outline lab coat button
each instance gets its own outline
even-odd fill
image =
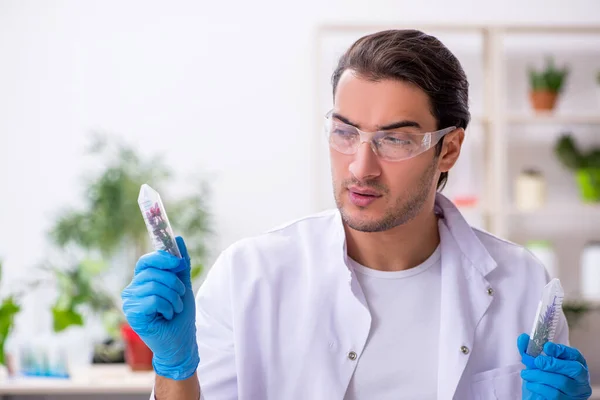
[[[356,352],[352,351],[351,350],[348,354],[348,358],[353,361],[356,360],[357,356]]]
[[[494,293],[493,287],[492,289],[491,287],[487,289],[487,291],[488,295],[492,296]]]
[[[461,352],[464,354],[468,354],[469,352],[469,348],[465,346],[461,346]]]

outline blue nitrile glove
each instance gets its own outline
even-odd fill
[[[584,399],[589,399],[592,393],[589,374],[586,361],[580,352],[575,348],[559,344],[548,342],[544,345],[543,353],[534,358],[525,353],[529,340],[529,335],[523,333],[518,337],[517,344],[523,362],[527,367],[520,372],[523,380],[522,399],[557,399],[561,400]]]
[[[178,236],[176,240],[183,259],[180,259],[164,251],[157,251],[141,256],[136,265],[132,281],[122,292],[123,310],[127,320],[131,327],[153,352],[153,367],[157,374],[175,380],[184,380],[195,373],[199,360],[195,324],[195,302],[190,275],[190,259],[183,239]],[[185,268],[176,273],[171,270],[181,265],[185,263]]]

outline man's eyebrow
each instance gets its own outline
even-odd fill
[[[350,125],[360,129],[360,127],[358,124],[354,123],[347,118],[339,114],[334,112],[333,114],[332,112],[332,117],[337,119],[348,125]]]
[[[409,120],[402,120],[394,123],[383,126],[379,126],[376,130],[389,130],[407,127],[416,128],[422,128],[418,122]],[[332,113],[332,117],[338,119],[344,123],[355,127],[360,129],[360,126],[347,118],[343,116],[338,113]]]
[[[379,127],[378,130],[389,130],[407,127],[416,128],[421,128],[420,124],[418,122],[409,120],[403,120],[388,125],[382,126]]]

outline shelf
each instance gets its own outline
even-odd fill
[[[535,124],[600,124],[600,109],[597,114],[563,114],[557,113],[521,114],[509,114],[506,120],[510,123]]]

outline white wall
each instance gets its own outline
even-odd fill
[[[219,237],[215,251],[237,239],[312,211],[310,165],[314,131],[313,34],[316,25],[327,22],[393,21],[410,25],[410,21],[471,23],[482,22],[599,23],[600,4],[594,0],[570,2],[567,8],[562,1],[516,2],[430,2],[370,1],[368,9],[362,1],[290,2],[263,1],[230,3],[126,1],[81,2],[73,1],[0,1],[0,133],[3,139],[0,148],[1,221],[11,228],[0,231],[0,252],[10,276],[24,270],[41,256],[44,245],[43,231],[48,227],[53,212],[77,200],[77,181],[88,164],[82,153],[88,133],[94,128],[122,135],[148,154],[162,150],[174,169],[184,174],[198,170],[213,175],[213,205]]]
[[[438,22],[475,23],[479,22],[600,23],[600,3],[594,0],[564,1],[475,1],[319,0],[290,2],[271,0],[226,2],[214,1],[54,1],[0,0],[0,222],[0,256],[6,266],[2,294],[46,254],[45,234],[53,212],[78,200],[78,179],[90,162],[82,155],[88,132],[94,128],[119,134],[148,154],[161,150],[174,169],[184,175],[198,170],[214,176],[212,206],[218,234],[214,254],[235,240],[313,211],[311,170],[316,92],[314,82],[313,36],[316,25],[327,22],[393,22],[410,26],[410,22]],[[28,325],[40,318],[30,301],[21,322]]]

